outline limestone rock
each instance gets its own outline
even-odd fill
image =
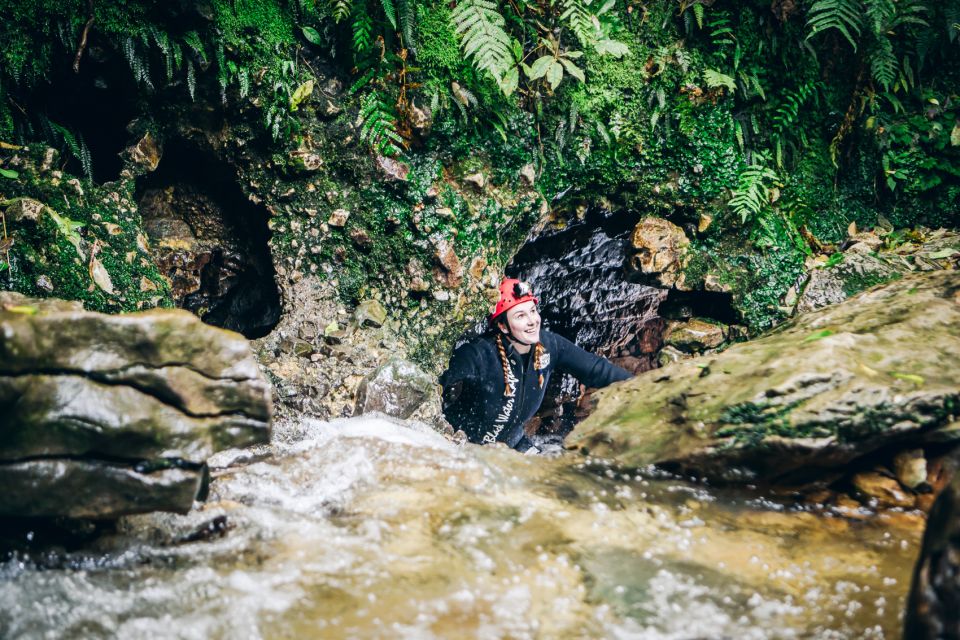
[[[925,442],[960,442],[953,414],[960,401],[960,351],[960,305],[954,295],[960,290],[960,271],[938,271],[912,275],[860,294],[847,301],[797,318],[770,335],[735,345],[711,357],[679,361],[597,393],[598,407],[574,433],[570,444],[629,468],[658,464],[733,481],[766,480],[791,484],[810,483],[892,443],[903,449],[922,447]]]
[[[683,322],[671,321],[668,325],[665,339],[665,343],[686,352],[700,352],[717,347],[726,340],[725,326],[693,318]]]
[[[436,392],[433,378],[411,363],[403,360],[395,359],[378,368],[364,379],[359,385],[354,415],[377,411],[397,418],[406,419],[413,415],[430,396]]]
[[[633,248],[637,250],[631,262],[633,268],[648,276],[654,277],[663,287],[675,287],[681,279],[683,269],[689,244],[689,240],[681,228],[666,220],[650,216],[640,221],[634,229],[631,240]]]
[[[162,156],[162,151],[159,145],[153,136],[148,131],[137,143],[126,150],[127,155],[131,162],[147,172],[155,171],[158,166]]]
[[[922,449],[912,449],[914,450],[903,451],[897,454],[894,458],[894,470],[898,479],[901,484],[908,488],[913,489],[926,482],[928,473],[926,460]]]
[[[327,223],[333,227],[344,227],[350,215],[349,211],[343,208],[335,209],[330,216]]]
[[[48,475],[59,469],[74,479],[96,475],[85,462],[114,461],[102,481],[76,489],[84,496],[97,493],[91,486],[115,486],[117,491],[132,492],[138,486],[148,493],[102,497],[103,505],[142,503],[144,511],[153,510],[159,503],[172,510],[187,510],[194,497],[172,503],[162,496],[182,495],[191,480],[146,478],[118,468],[143,461],[181,459],[197,466],[216,450],[268,441],[272,413],[268,385],[260,373],[246,341],[241,336],[203,324],[193,314],[178,310],[155,310],[138,314],[108,315],[84,311],[78,303],[24,298],[18,294],[0,292],[0,407],[0,462],[12,484],[34,482],[38,489],[29,498],[49,508],[59,500],[63,515],[96,512],[98,517],[114,517],[135,507],[96,507],[100,502],[70,504],[76,493],[64,492],[60,498],[44,494],[41,486],[59,487],[59,480]],[[29,458],[42,458],[51,465],[9,466]],[[0,515],[26,515],[1,508]],[[148,495],[154,484],[160,494]]]
[[[897,480],[877,472],[864,472],[853,475],[852,484],[862,496],[880,506],[887,507],[902,507],[909,508],[914,506],[915,500],[913,495],[906,492]]]
[[[363,300],[356,308],[353,313],[354,323],[358,326],[367,326],[380,327],[387,321],[387,312],[381,303],[375,300]]]
[[[449,240],[445,238],[434,239],[435,258],[439,266],[434,271],[435,277],[445,286],[452,289],[459,287],[464,277],[464,268],[454,249],[453,243]]]

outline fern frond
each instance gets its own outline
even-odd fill
[[[730,207],[741,216],[741,221],[745,222],[750,216],[757,217],[769,203],[769,190],[768,183],[774,183],[778,178],[777,174],[766,166],[755,164],[751,164],[738,176],[738,185],[729,203]]]
[[[599,30],[599,22],[587,8],[587,4],[581,0],[562,0],[563,11],[560,16],[560,20],[566,20],[570,29],[584,48],[588,47],[596,40]]]
[[[360,112],[360,140],[367,143],[377,152],[386,155],[395,155],[403,152],[399,146],[406,143],[397,131],[397,117],[395,111],[382,91],[373,90],[364,98]]]
[[[885,91],[889,91],[896,79],[898,74],[898,62],[896,58],[890,38],[884,36],[877,39],[870,56],[871,73],[874,79],[883,87]]]
[[[817,0],[810,9],[807,24],[809,31],[807,40],[822,32],[834,29],[840,32],[856,51],[863,24],[862,8],[857,0]]]
[[[461,38],[461,46],[466,57],[470,58],[477,69],[490,75],[500,85],[508,70],[514,67],[513,42],[505,29],[505,19],[499,12],[497,4],[489,0],[461,0],[453,10],[450,17],[454,30]]]
[[[415,38],[416,12],[416,4],[411,0],[397,0],[397,9],[400,28],[403,39],[403,43],[406,48],[415,52],[417,43]]]
[[[353,10],[353,0],[330,0],[330,13],[336,23],[340,22],[351,14]]]
[[[381,0],[381,3],[384,13],[394,30],[397,30],[397,24],[396,9],[393,0]]]
[[[353,36],[352,41],[353,52],[357,55],[361,54],[371,49],[373,42],[373,22],[368,12],[358,7],[354,12],[352,27]]]

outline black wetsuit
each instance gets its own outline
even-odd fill
[[[439,378],[444,390],[444,414],[453,426],[464,431],[470,441],[479,444],[502,442],[520,451],[525,451],[533,445],[524,435],[523,426],[539,409],[552,372],[556,370],[571,374],[588,387],[602,387],[631,377],[630,373],[601,357],[584,350],[563,337],[544,330],[539,334],[545,351],[541,356],[541,369],[534,370],[533,348],[528,354],[518,354],[509,342],[505,340],[513,392],[512,396],[505,396],[504,372],[497,346],[497,336],[491,332],[455,349],[448,370]],[[538,381],[542,373],[543,385]]]

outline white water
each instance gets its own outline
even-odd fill
[[[248,452],[223,452],[211,460],[216,476],[209,501],[186,517],[159,514],[128,519],[116,534],[81,552],[55,553],[60,568],[43,570],[17,559],[0,566],[0,638],[454,638],[827,638],[899,638],[899,617],[916,548],[915,533],[902,542],[895,531],[810,513],[786,511],[756,496],[720,492],[676,480],[652,480],[581,468],[581,459],[571,454],[558,459],[524,457],[503,449],[455,446],[423,426],[406,426],[384,419],[359,419],[279,425],[264,460],[241,465]],[[200,525],[225,514],[230,527],[225,536],[197,542],[175,543]]]

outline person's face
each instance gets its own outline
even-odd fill
[[[541,319],[535,302],[531,300],[515,306],[506,312],[506,318],[509,332],[514,339],[523,344],[534,345],[540,341],[540,335]]]

